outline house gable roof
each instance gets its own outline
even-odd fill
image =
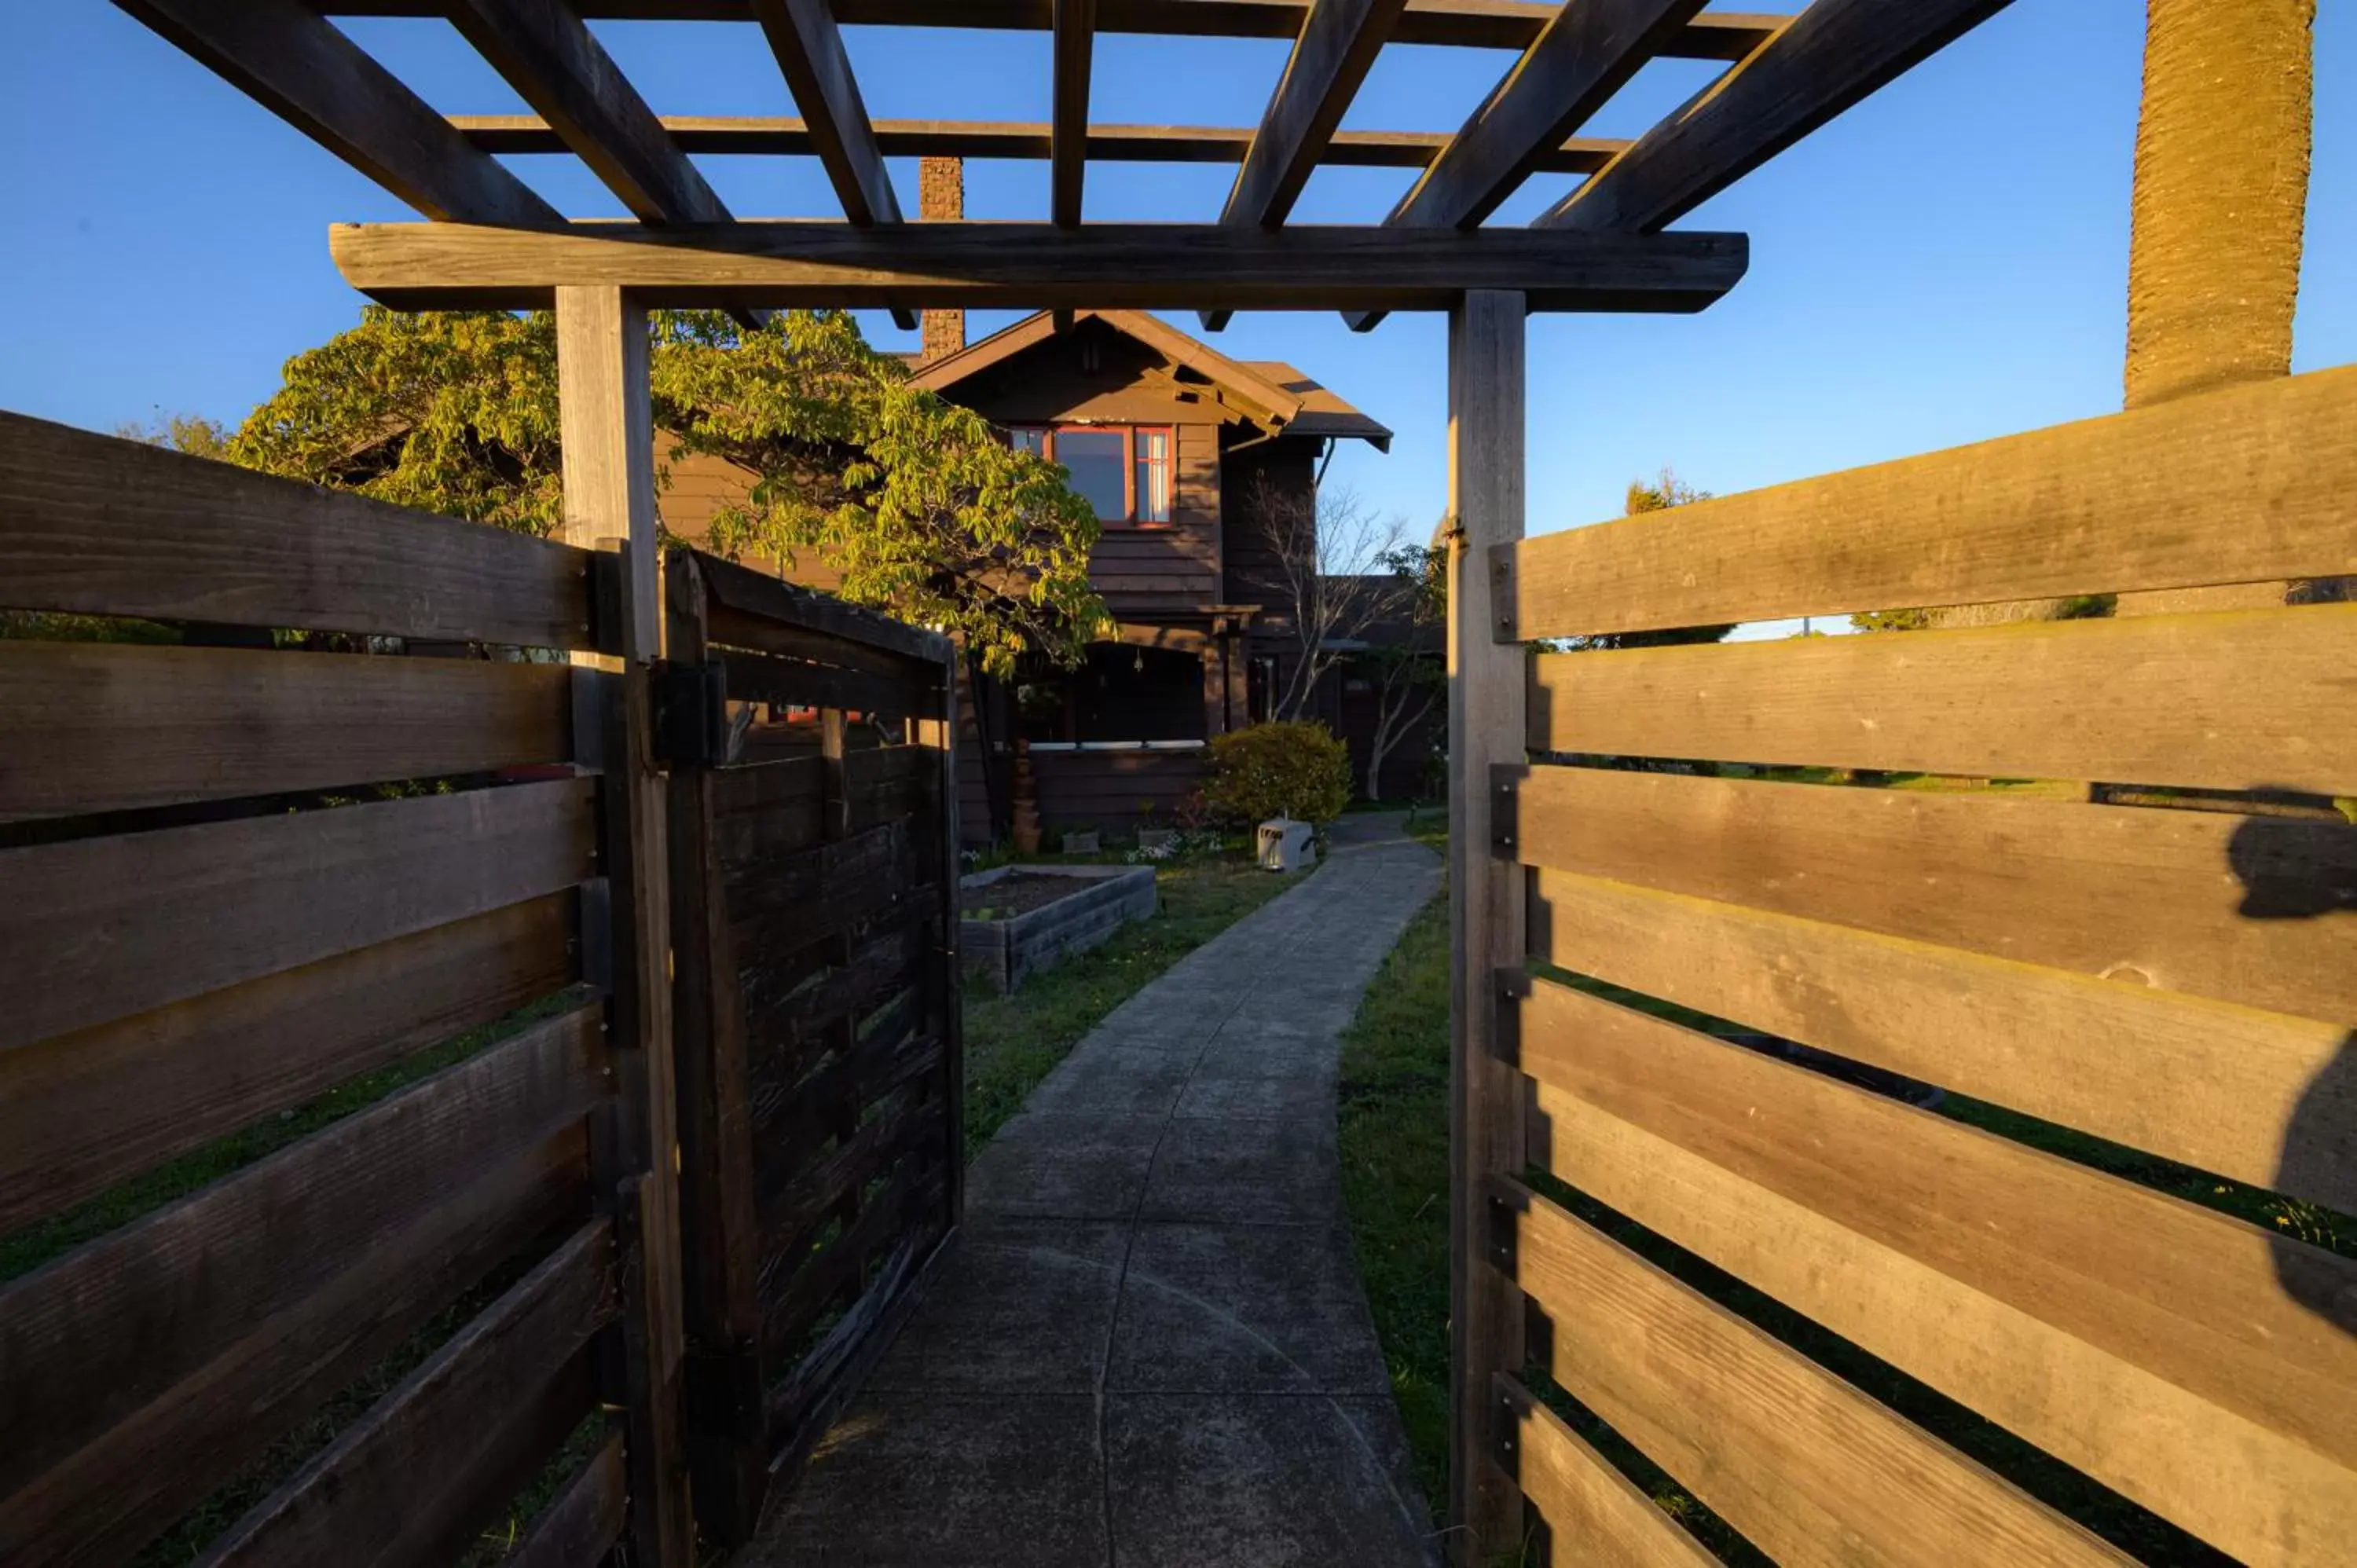
[[[1295,368],[1278,361],[1237,361],[1144,311],[1088,309],[1072,312],[1073,321],[1096,319],[1220,386],[1254,421],[1271,433],[1364,439],[1387,452],[1392,432]],[[957,352],[915,369],[913,384],[939,392],[1058,336],[1054,314],[1043,310]]]

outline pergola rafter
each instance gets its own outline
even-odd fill
[[[1701,0],[1581,0],[1563,6],[1384,220],[1392,226],[1471,228],[1480,225],[1536,170],[1540,157],[1590,118],[1701,9]],[[1370,330],[1382,317],[1371,312],[1350,319],[1353,330]]]
[[[726,223],[732,215],[578,16],[564,5],[537,0],[451,0],[447,13],[453,25],[640,221],[654,226]],[[762,313],[739,307],[732,311],[746,326],[758,327],[766,317]]]
[[[760,26],[812,136],[813,145],[851,224],[863,227],[901,222],[901,212],[834,16],[824,0],[750,0],[750,10]],[[914,327],[914,318],[896,312],[896,324],[907,330]]]
[[[1462,265],[1462,286],[1521,294],[1534,310],[1696,309],[1741,275],[1739,237],[1695,236],[1703,250],[1598,248],[1571,242],[1574,231],[1641,241],[2005,5],[2000,0],[1820,0],[1799,18],[1703,11],[1703,0],[328,0],[322,9],[343,15],[447,16],[534,108],[534,115],[440,117],[300,0],[118,0],[128,9],[437,221],[472,225],[468,234],[339,236],[339,258],[368,254],[364,287],[405,301],[546,297],[559,279],[528,275],[531,265],[560,266],[567,278],[726,304],[748,322],[780,303],[884,304],[906,328],[924,304],[1003,304],[1067,313],[1091,305],[1196,308],[1214,330],[1237,308],[1340,308],[1358,329],[1436,296],[1435,279]],[[1045,124],[870,120],[845,42],[844,24],[1046,30],[1052,48],[1051,110]],[[1101,31],[1291,38],[1288,62],[1255,129],[1090,124],[1094,39]],[[728,22],[759,27],[800,113],[792,117],[657,116],[632,88],[587,25],[605,18]],[[1514,63],[1455,135],[1339,128],[1388,41],[1515,48]],[[953,223],[912,239],[885,160],[909,155],[1047,159],[1051,194],[1047,225]],[[1082,215],[1090,159],[1236,163],[1237,175],[1217,224],[1088,226]],[[694,166],[694,153],[815,156],[828,174],[850,232],[821,223],[737,220]],[[1719,81],[1641,139],[1610,141],[1575,134],[1651,59],[1678,56],[1734,62]],[[1419,176],[1379,227],[1294,230],[1286,220],[1320,164],[1410,167]],[[641,227],[565,221],[495,159],[500,154],[575,153],[619,196]],[[1484,224],[1525,180],[1544,171],[1591,177],[1518,238],[1492,237]],[[420,275],[429,258],[455,269],[446,279]],[[1485,236],[1453,246],[1435,235]]]
[[[1077,228],[1082,220],[1097,0],[1053,0],[1052,113],[1051,125],[1051,219],[1060,228]]]
[[[1270,228],[1283,223],[1323,156],[1351,101],[1375,60],[1403,7],[1405,0],[1315,0],[1243,164],[1222,215],[1222,222]],[[1226,327],[1229,312],[1202,312],[1202,327],[1214,332]]]
[[[315,11],[293,0],[117,0],[121,7],[408,205],[434,220],[525,226],[561,225],[562,215],[483,150],[473,145],[420,97]]]
[[[1808,9],[1705,93],[1643,135],[1609,168],[1577,188],[1536,220],[1540,226],[1650,232],[1663,228],[2004,8],[2011,0],[1816,0]]]

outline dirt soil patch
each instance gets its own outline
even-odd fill
[[[1092,889],[1101,884],[1092,879],[1017,871],[1014,871],[983,885],[962,890],[961,913],[970,918],[1004,919],[1032,911],[1071,895]]]

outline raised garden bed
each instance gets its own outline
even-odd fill
[[[1013,991],[1027,975],[1102,943],[1126,921],[1153,916],[1157,907],[1155,875],[1149,866],[1025,865],[1001,867],[962,878],[961,943],[966,972],[998,993]]]

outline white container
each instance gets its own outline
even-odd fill
[[[1316,858],[1313,827],[1308,823],[1280,817],[1260,824],[1258,831],[1258,863],[1265,869],[1281,872],[1293,872],[1314,865]]]

